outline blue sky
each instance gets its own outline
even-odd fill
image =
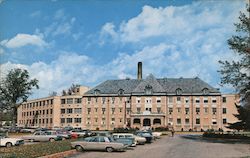
[[[134,1],[122,0],[118,1],[114,0],[33,0],[0,0],[0,53],[1,75],[4,76],[9,69],[17,67],[28,69],[32,78],[37,78],[41,89],[34,91],[33,97],[43,97],[54,91],[60,92],[74,83],[92,87],[108,79],[123,79],[127,77],[136,78],[136,69],[138,60],[143,62],[143,78],[151,73],[158,78],[165,77],[199,77],[215,87],[221,88],[222,92],[230,93],[234,91],[231,87],[219,87],[220,77],[217,71],[220,67],[217,60],[231,60],[237,58],[233,52],[229,49],[226,41],[236,32],[233,23],[238,21],[239,11],[244,10],[245,1],[239,0],[196,1],[178,0],[142,0]]]

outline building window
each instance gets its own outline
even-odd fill
[[[87,111],[89,115],[91,112],[91,108],[88,108]]]
[[[106,98],[104,97],[102,97],[102,104],[106,104],[105,103]]]
[[[72,123],[72,118],[67,118],[66,121],[67,119],[67,123]]]
[[[205,95],[209,94],[209,92],[208,88],[204,88],[203,91],[204,96]]]
[[[212,103],[216,103],[217,102],[216,98],[212,98]]]
[[[81,123],[81,118],[74,118],[74,122],[77,123]]]
[[[226,114],[226,110],[228,109],[224,108],[223,109],[223,114]]]
[[[209,110],[208,111],[208,107],[205,107],[204,109],[204,113],[207,114],[208,114]]]
[[[185,108],[185,114],[189,114],[189,108]]]
[[[227,119],[225,118],[223,118],[223,124],[227,124]]]
[[[196,98],[195,101],[195,103],[200,103],[200,99],[198,98]]]
[[[68,115],[69,114],[73,113],[73,109],[72,108],[68,108],[67,111]]]
[[[65,123],[65,118],[61,118],[61,123]]]
[[[73,104],[73,98],[68,98],[67,100],[67,104]]]
[[[75,108],[74,111],[75,113],[80,114],[82,113],[82,109],[80,108]]]
[[[122,112],[122,108],[119,108],[120,114]]]
[[[176,90],[176,95],[181,95],[182,94],[182,90],[179,88],[177,89]]]
[[[75,103],[78,104],[76,103],[81,103],[82,101],[82,99],[80,98],[75,98]]]
[[[161,108],[159,107],[157,107],[157,112],[158,114],[161,113]]]
[[[173,103],[173,97],[169,97],[168,100],[169,103]]]
[[[94,91],[95,96],[96,95],[100,94],[100,90],[96,89]]]
[[[118,119],[121,121],[119,122],[122,122],[122,118]]]
[[[185,120],[185,124],[189,124],[189,118],[186,118]]]
[[[112,99],[112,102],[110,103],[114,104],[115,102],[115,97],[112,97],[111,101]]]
[[[177,118],[177,124],[181,124],[181,119],[179,118]]]
[[[115,121],[115,118],[110,119],[113,121]]]
[[[95,108],[95,112],[97,113],[98,112],[98,108]]]
[[[119,89],[118,91],[118,95],[123,95],[124,94],[124,90],[123,89]]]
[[[65,99],[61,99],[61,104],[65,104],[65,102],[66,104]]]
[[[216,114],[217,109],[216,108],[212,108],[212,113],[215,114]]]
[[[148,85],[146,86],[145,87],[145,94],[147,95],[151,95],[152,93],[152,86]]]
[[[148,102],[148,104],[152,103],[152,102],[151,98],[147,98],[145,100],[147,104]]]
[[[51,117],[50,119],[50,123],[53,123],[53,119]]]
[[[112,114],[116,113],[115,112],[115,108],[110,109],[112,110]]]
[[[177,99],[177,103],[181,103],[181,97],[178,96]]]
[[[196,108],[196,114],[199,114],[200,112],[200,108]]]
[[[98,122],[98,118],[95,118],[95,122]]]
[[[205,104],[208,103],[208,98],[207,97],[205,98],[204,96],[203,101]]]
[[[130,114],[131,110],[130,108],[127,108],[126,112],[127,110],[127,114]]]
[[[196,124],[200,125],[198,124],[200,124],[200,119],[198,118],[196,118]]]
[[[150,111],[151,113],[152,109],[153,108],[147,108],[144,110],[149,111]]]
[[[102,114],[105,114],[105,110],[107,109],[103,108],[102,109]]]
[[[139,97],[136,98],[136,103],[140,104],[141,102],[141,98]]]
[[[169,108],[168,111],[169,109],[169,114],[172,114],[173,110],[173,108]]]
[[[226,103],[226,97],[222,97],[222,102],[225,103]]]
[[[161,103],[161,98],[157,98],[156,101],[157,103]]]
[[[187,96],[185,99],[185,103],[189,103],[189,98]]]
[[[141,112],[141,108],[138,107],[137,109],[137,113],[140,113]]]
[[[215,121],[214,119],[212,122],[213,125],[216,125],[217,123],[216,119]]]
[[[178,113],[181,113],[181,108],[178,107],[177,110]]]

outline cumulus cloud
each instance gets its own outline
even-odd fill
[[[1,45],[6,47],[9,48],[17,48],[22,47],[28,45],[32,45],[42,47],[47,45],[47,44],[43,39],[42,37],[37,35],[23,34],[17,34],[16,36],[11,39],[7,40],[5,40],[1,41]]]

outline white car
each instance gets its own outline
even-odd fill
[[[113,133],[113,135],[112,133],[113,137],[122,138],[134,138],[135,139],[135,143],[138,144],[145,144],[146,140],[146,138],[135,135],[131,133]]]
[[[0,146],[11,147],[12,146],[24,144],[24,140],[23,139],[13,138],[9,138],[5,136],[0,136]]]
[[[161,132],[152,132],[153,137],[159,139],[162,134]]]

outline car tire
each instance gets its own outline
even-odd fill
[[[12,143],[11,142],[7,142],[6,145],[7,149],[8,148],[12,146]]]
[[[49,140],[50,142],[54,142],[56,140],[54,138],[50,138]]]
[[[111,147],[107,147],[106,150],[108,152],[113,152],[115,150]]]
[[[75,147],[76,151],[81,152],[83,151],[83,147],[79,145],[78,145],[76,146]]]

